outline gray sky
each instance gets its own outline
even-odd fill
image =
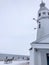
[[[0,53],[5,53],[14,54],[25,55],[29,55],[29,50],[28,50],[30,47],[30,43],[34,41],[36,38],[36,30],[34,30],[34,27],[37,27],[37,25],[36,21],[31,20],[35,17],[37,20],[37,14],[39,7],[39,3],[40,5],[41,0],[0,0]],[[46,1],[46,6],[49,8],[48,4],[49,6],[49,0],[44,0],[45,3]]]

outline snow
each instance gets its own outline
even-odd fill
[[[13,61],[12,63],[6,64],[3,62],[5,61],[0,61],[0,65],[28,65],[30,64],[28,62],[24,62],[23,60],[23,62],[19,61]]]

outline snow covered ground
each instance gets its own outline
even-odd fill
[[[23,62],[19,61],[13,61],[12,63],[6,64],[2,61],[0,61],[0,65],[29,65],[29,63],[27,62],[21,61]]]

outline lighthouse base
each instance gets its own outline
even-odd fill
[[[49,65],[49,44],[47,43],[41,43],[43,44],[39,43],[32,43],[31,45],[32,49],[30,49],[30,65]]]

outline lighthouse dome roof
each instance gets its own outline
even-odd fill
[[[46,7],[44,2],[41,2],[39,11],[38,12],[38,19],[40,19],[44,17],[45,19],[45,17],[49,17],[49,9]]]
[[[39,11],[45,10],[49,11],[49,10],[46,6],[45,8],[45,3],[43,2],[41,2]]]

